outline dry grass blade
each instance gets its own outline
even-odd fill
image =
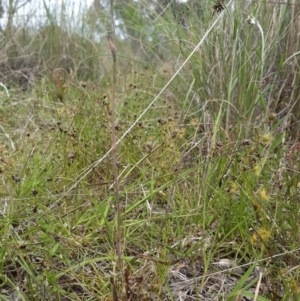
[[[259,274],[259,278],[255,291],[255,295],[253,301],[257,301],[258,296],[261,284],[261,280],[262,280],[263,273],[260,272]]]

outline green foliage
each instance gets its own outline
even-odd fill
[[[47,6],[48,22],[40,28],[17,31],[8,43],[1,39],[2,51],[7,57],[0,66],[3,84],[11,83],[8,96],[2,90],[0,150],[1,192],[0,248],[1,300],[11,300],[17,296],[21,300],[99,300],[126,299],[123,287],[127,287],[127,300],[179,300],[191,298],[202,300],[241,300],[254,297],[258,289],[258,300],[298,300],[299,296],[299,169],[299,111],[298,74],[294,68],[300,56],[291,56],[293,26],[297,25],[291,17],[299,14],[293,6],[265,3],[235,4],[235,8],[223,6],[223,2],[191,1],[183,5],[175,2],[116,1],[115,10],[119,22],[117,47],[118,63],[116,106],[117,157],[121,206],[121,232],[124,270],[116,269],[116,219],[111,152],[111,63],[104,29],[110,30],[107,1],[100,1],[97,10],[92,8],[83,13],[85,22],[80,28],[69,28],[64,6],[60,22]],[[217,14],[213,14],[212,4],[223,12],[217,23],[208,31]],[[197,49],[174,78],[175,73],[197,45]],[[263,280],[258,286],[260,272]],[[207,37],[198,45],[205,33]]]

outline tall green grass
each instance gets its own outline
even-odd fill
[[[211,300],[299,300],[299,294],[299,159],[299,104],[297,40],[292,35],[299,16],[298,6],[280,3],[236,1],[225,3],[204,1],[199,7],[198,2],[190,0],[188,4],[179,5],[172,1],[164,7],[153,7],[147,1],[116,3],[115,14],[122,22],[117,25],[117,58],[116,115],[117,161],[120,201],[123,272],[118,269],[116,249],[116,204],[111,153],[112,73],[111,55],[105,39],[99,39],[110,26],[106,9],[85,11],[83,28],[71,29],[66,15],[55,16],[47,7],[48,24],[38,28],[27,28],[1,40],[2,48],[1,80],[9,92],[1,91],[1,216],[1,300],[55,300]],[[221,4],[222,12],[213,14],[212,5]]]

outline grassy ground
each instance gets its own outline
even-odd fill
[[[267,301],[300,299],[299,236],[300,147],[299,136],[299,71],[296,64],[298,56],[286,48],[291,39],[291,7],[261,3],[247,8],[237,6],[234,12],[218,3],[214,8],[223,12],[212,17],[210,5],[200,25],[191,12],[186,19],[190,27],[179,27],[170,14],[156,24],[169,40],[161,41],[163,58],[159,64],[130,59],[119,51],[116,96],[116,116],[117,154],[121,217],[122,269],[118,263],[116,248],[116,201],[111,154],[111,73],[97,80],[80,81],[76,70],[57,68],[40,78],[26,91],[16,88],[1,92],[1,163],[1,219],[0,300],[258,300]],[[110,71],[110,55],[103,55],[102,67]],[[120,42],[118,49],[128,49]],[[170,47],[167,60],[165,47]],[[181,66],[180,74],[172,78]]]

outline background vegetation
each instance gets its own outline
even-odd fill
[[[121,208],[122,267],[118,265],[116,250],[116,203],[111,155],[112,60],[106,37],[112,28],[109,12],[109,1],[99,0],[73,17],[68,14],[68,6],[63,4],[59,12],[43,1],[45,17],[38,27],[29,21],[18,25],[18,11],[27,1],[9,0],[4,8],[6,21],[0,32],[0,122],[1,219],[0,300],[300,300],[299,235],[300,148],[299,135],[299,55],[300,5],[295,1],[202,1],[190,0],[186,3],[171,1],[116,1],[114,6],[117,41],[116,133],[119,188]]]

